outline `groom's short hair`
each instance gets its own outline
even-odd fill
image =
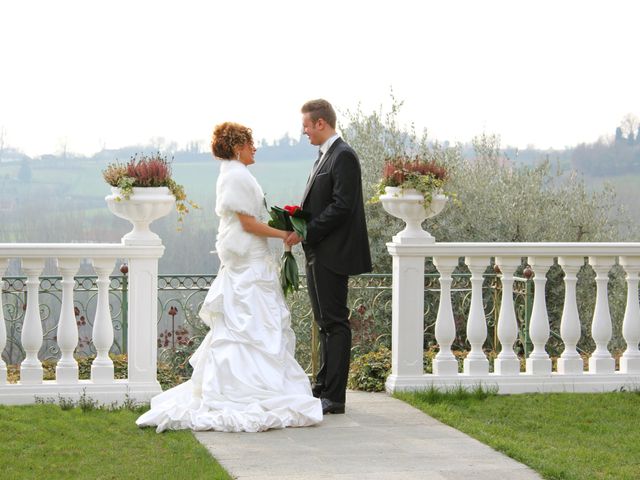
[[[323,99],[315,99],[307,102],[301,107],[301,114],[309,113],[311,120],[315,123],[321,118],[334,129],[336,128],[336,114],[331,104],[327,101]]]

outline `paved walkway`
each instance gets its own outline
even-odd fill
[[[506,478],[511,480],[542,479],[534,471],[458,431],[443,424],[414,408],[383,393],[347,392],[347,413],[343,415],[327,415],[321,424],[313,427],[275,430],[255,434],[239,433],[197,432],[196,437],[234,478],[241,480],[330,480],[382,480],[441,479],[491,480]]]

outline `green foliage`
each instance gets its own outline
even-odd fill
[[[157,379],[160,384],[162,389],[166,390],[184,382],[186,378],[182,376],[177,372],[168,364],[159,362],[157,370]]]
[[[284,251],[280,261],[280,271],[279,275],[280,285],[285,296],[286,297],[294,292],[299,290],[299,274],[297,262],[291,251]]]
[[[385,381],[391,370],[391,352],[386,346],[379,346],[377,349],[357,357],[351,362],[349,377],[348,382],[348,387],[352,389],[368,391],[384,391],[385,387]]]
[[[621,230],[631,223],[623,208],[617,207],[615,191],[607,186],[601,191],[589,191],[582,177],[575,172],[564,172],[552,169],[550,162],[543,161],[535,167],[517,166],[501,155],[499,136],[483,134],[473,140],[476,156],[473,161],[461,161],[455,168],[456,173],[451,178],[452,187],[458,194],[458,202],[433,219],[433,224],[429,230],[439,241],[500,242],[550,242],[621,241]]]

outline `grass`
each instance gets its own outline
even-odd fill
[[[185,479],[232,479],[189,431],[168,431],[158,435],[153,428],[140,429],[134,424],[141,411],[124,409],[112,410],[85,408],[63,409],[55,404],[22,406],[0,406],[0,467],[2,480],[19,479],[156,479],[160,478]]]
[[[459,390],[444,394],[435,390],[412,393],[397,393],[397,397],[413,405],[428,414],[529,466],[548,479],[578,480],[589,479],[613,479],[620,480],[640,478],[640,391],[590,394],[563,393],[559,394],[537,394],[497,395],[479,389],[469,393]]]
[[[640,479],[640,391],[590,394],[536,394],[500,395],[478,388],[470,393],[459,388],[446,394],[433,389],[412,393],[397,393],[396,397],[413,405],[430,415],[529,466],[548,479]],[[134,424],[141,409],[97,410],[93,404],[80,402],[81,408],[48,404],[21,406],[0,406],[0,467],[2,480],[39,478],[56,479],[152,479],[160,478],[187,479],[232,479],[189,431],[169,431],[159,435],[151,428],[141,429]]]

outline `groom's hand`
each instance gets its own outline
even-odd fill
[[[286,238],[285,243],[290,246],[294,246],[302,241],[302,238],[295,232],[293,232]]]

